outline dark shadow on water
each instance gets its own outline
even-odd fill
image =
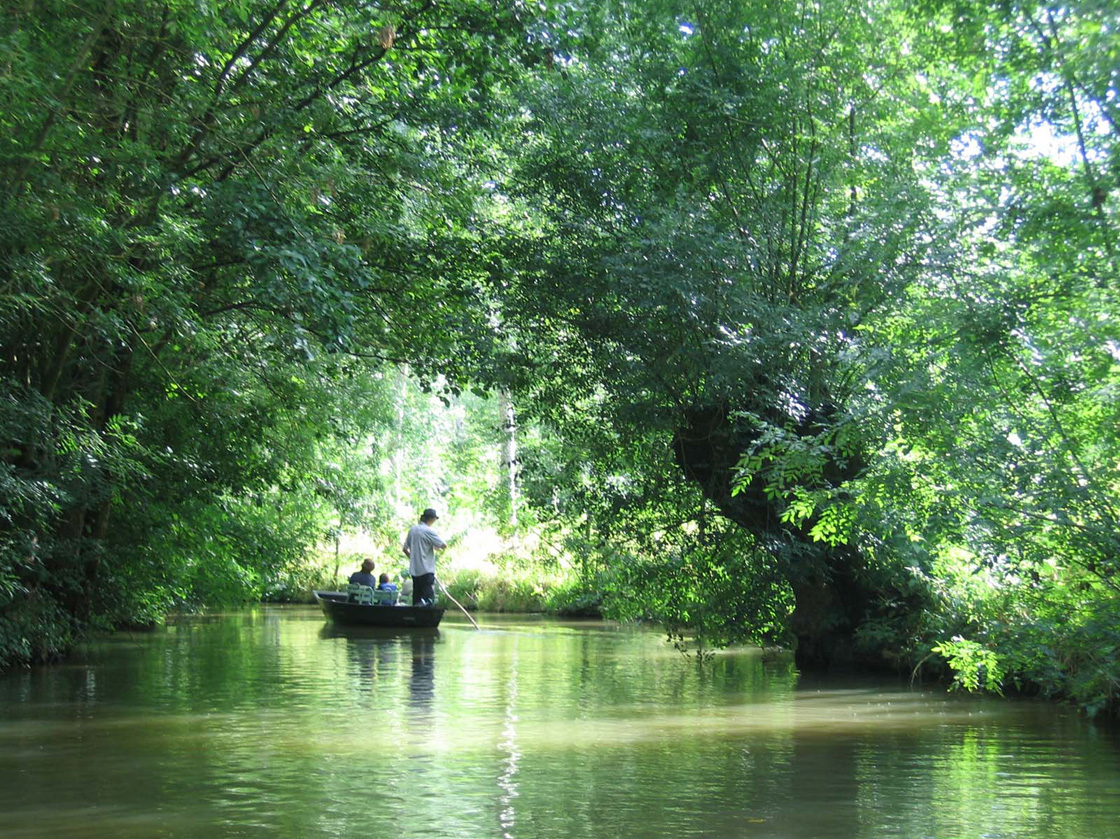
[[[439,637],[440,631],[438,627],[385,627],[363,626],[344,626],[331,622],[326,624],[320,629],[319,637],[323,639],[341,638],[350,639],[403,640],[415,637],[426,637],[434,640]]]
[[[350,673],[354,680],[354,687],[363,694],[378,689],[378,682],[385,679],[393,680],[411,659],[412,664],[409,676],[409,704],[418,707],[430,706],[433,693],[433,652],[440,633],[438,628],[351,627],[329,623],[320,628],[319,637],[324,640],[341,639],[345,644],[346,656],[350,664]]]
[[[411,707],[422,709],[430,709],[434,696],[434,675],[436,636],[430,633],[412,635],[411,642],[412,665],[409,686],[409,703]]]

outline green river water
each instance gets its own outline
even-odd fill
[[[118,636],[88,645],[64,664],[0,677],[0,837],[316,839],[320,837],[452,837],[456,839],[672,839],[730,837],[847,839],[993,837],[1120,837],[1120,737],[1114,727],[1091,724],[1070,708],[1040,702],[969,698],[895,681],[799,678],[790,660],[764,661],[758,651],[726,652],[702,667],[678,654],[656,631],[606,624],[481,615],[481,633],[449,612],[437,633],[416,634],[334,629],[311,607],[261,607],[240,612],[176,619],[159,632]]]

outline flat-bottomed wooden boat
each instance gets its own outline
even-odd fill
[[[314,595],[326,617],[339,624],[352,626],[409,627],[437,627],[446,609],[436,607],[422,607],[399,605],[373,605],[349,602],[347,593],[339,591],[321,591],[315,590]]]

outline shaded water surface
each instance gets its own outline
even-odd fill
[[[311,607],[268,608],[176,621],[156,634],[122,636],[92,645],[63,665],[0,677],[0,837],[317,839],[377,836],[536,839],[738,837],[870,839],[884,837],[1120,837],[1120,743],[1114,730],[1093,726],[1068,709],[1041,703],[970,699],[891,681],[800,680],[789,661],[765,662],[755,650],[726,654],[700,669],[652,632],[603,624],[482,616],[482,633],[448,615],[437,634],[332,630]]]

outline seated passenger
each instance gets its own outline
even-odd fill
[[[378,580],[373,576],[374,564],[373,560],[367,558],[362,563],[361,570],[353,573],[349,578],[348,583],[353,584],[364,585],[374,589],[378,588]]]
[[[381,573],[379,580],[378,590],[387,591],[397,591],[397,585],[390,581],[389,575],[386,573]]]

